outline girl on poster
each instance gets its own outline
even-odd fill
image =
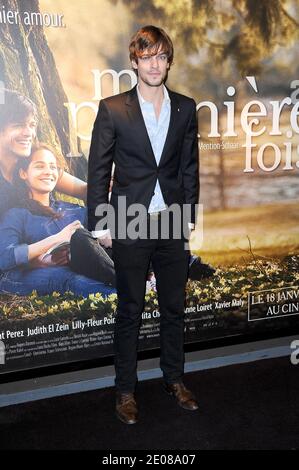
[[[64,247],[70,244],[71,258],[77,254],[72,251],[72,238],[77,230],[84,230],[86,215],[86,209],[79,205],[57,200],[52,195],[62,173],[62,163],[49,147],[43,144],[32,146],[31,156],[19,159],[16,165],[12,182],[15,189],[16,201],[16,207],[9,209],[2,218],[0,225],[0,268],[2,272],[0,283],[0,291],[23,295],[28,295],[35,289],[39,295],[47,295],[54,291],[62,293],[70,291],[77,295],[87,296],[92,293],[100,293],[105,296],[115,292],[113,285],[114,268],[112,260],[105,254],[104,249],[94,242],[93,258],[97,260],[101,277],[106,283],[74,272],[71,268],[72,264],[68,258],[69,250]],[[61,246],[53,260],[50,253],[56,246]]]

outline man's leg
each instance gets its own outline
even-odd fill
[[[118,299],[114,337],[115,368],[116,376],[115,383],[117,391],[124,393],[134,393],[137,380],[137,358],[138,338],[144,303],[146,280],[153,243],[149,240],[139,240],[129,245],[113,240],[112,244],[116,276],[116,284]]]
[[[190,253],[186,246],[187,240],[182,237],[182,239],[171,239],[159,239],[155,252],[152,259],[155,272],[157,279],[157,288],[160,311],[160,338],[161,352],[160,365],[163,372],[164,380],[164,385],[166,392],[175,398],[179,406],[185,409],[194,411],[198,409],[197,401],[191,391],[186,388],[183,382],[184,364],[184,321],[185,291],[188,274],[189,257]]]
[[[168,383],[173,383],[182,379],[184,368],[184,319],[185,289],[187,280],[188,268],[189,251],[184,249],[184,240],[159,240],[157,247],[152,259],[157,282],[157,289],[160,312],[160,340],[161,352],[160,365],[163,372],[164,380]]]
[[[72,271],[103,283],[113,286],[115,286],[115,272],[113,260],[112,260],[110,255],[104,247],[100,245],[96,239],[94,239],[89,231],[85,229],[79,229],[71,236],[71,254],[70,267]]]

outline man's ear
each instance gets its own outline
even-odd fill
[[[22,180],[26,180],[27,178],[27,174],[25,170],[21,169],[19,171],[19,176]]]
[[[135,71],[138,67],[137,62],[134,60],[131,61],[131,63],[134,70],[135,68]]]

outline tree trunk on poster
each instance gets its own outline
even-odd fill
[[[0,32],[0,79],[8,89],[14,89],[31,98],[37,106],[38,112],[38,140],[48,143],[61,152],[65,157],[76,156],[81,153],[74,128],[69,118],[67,109],[64,105],[68,100],[63,88],[56,66],[54,58],[41,25],[26,25],[22,20],[24,11],[40,13],[38,0],[29,0],[25,2],[21,0],[0,0],[0,10],[4,7],[5,11],[19,12],[19,19],[18,24],[1,23]],[[86,175],[86,158],[73,158],[75,159],[66,158],[69,164],[70,170],[82,177]],[[76,170],[72,163],[76,162]]]

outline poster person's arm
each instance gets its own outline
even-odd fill
[[[1,188],[0,197],[0,219],[1,221],[2,217],[9,208],[11,208],[11,206],[10,193],[3,188],[3,191]]]
[[[198,131],[196,108],[196,103],[192,99],[192,107],[185,133],[181,153],[181,171],[183,179],[183,183],[186,203],[191,205],[191,218],[189,222],[189,228],[193,229],[196,222],[196,204],[198,203],[199,195],[199,162],[198,139],[197,135]]]
[[[87,195],[87,183],[65,171],[64,171],[56,186],[57,191],[67,195],[75,197],[86,201]]]
[[[66,227],[58,233],[45,238],[40,241],[30,244],[26,243],[24,239],[24,220],[26,216],[22,210],[12,209],[5,214],[0,225],[0,268],[3,272],[17,267],[26,265],[43,254],[58,243],[65,241],[69,241],[71,236],[77,228],[81,228],[81,223],[76,221]]]
[[[70,242],[72,236],[77,229],[82,228],[82,224],[79,220],[75,220],[75,221],[69,224],[56,234],[50,236],[37,242],[28,245],[28,260],[29,262],[39,257],[58,244],[66,242]]]
[[[103,99],[100,103],[98,113],[93,128],[91,145],[88,164],[88,177],[87,198],[88,220],[88,229],[92,232],[108,229],[107,225],[99,228],[97,225],[101,218],[100,216],[96,216],[96,210],[99,205],[103,205],[108,207],[109,197],[109,187],[111,178],[114,150],[116,137],[115,136],[115,129],[110,111]]]

